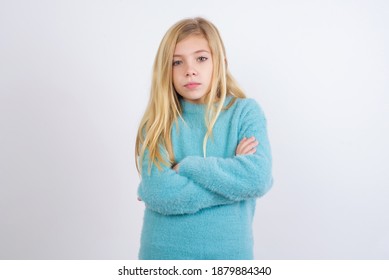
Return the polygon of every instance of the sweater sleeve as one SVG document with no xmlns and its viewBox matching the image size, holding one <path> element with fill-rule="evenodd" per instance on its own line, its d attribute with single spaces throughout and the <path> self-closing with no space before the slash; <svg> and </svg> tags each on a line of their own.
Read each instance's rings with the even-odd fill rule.
<svg viewBox="0 0 389 280">
<path fill-rule="evenodd" d="M 142 166 L 142 179 L 138 188 L 138 195 L 145 203 L 147 208 L 164 215 L 169 215 L 190 214 L 195 213 L 201 209 L 219 205 L 229 204 L 234 202 L 223 196 L 202 187 L 187 178 L 176 173 L 176 171 L 166 166 L 162 166 L 163 170 L 159 170 L 156 166 L 152 165 L 150 175 L 148 172 L 148 154 L 146 151 Z"/>
<path fill-rule="evenodd" d="M 254 136 L 259 143 L 255 154 L 249 155 L 240 155 L 229 158 L 209 157 L 205 158 L 197 156 L 190 156 L 183 159 L 179 164 L 179 173 L 189 179 L 213 192 L 217 193 L 231 200 L 237 201 L 262 196 L 271 188 L 273 182 L 272 173 L 272 160 L 266 125 L 266 119 L 263 112 L 257 103 L 253 99 L 248 99 L 240 115 L 238 139 L 241 140 L 245 137 L 249 137 Z"/>
</svg>

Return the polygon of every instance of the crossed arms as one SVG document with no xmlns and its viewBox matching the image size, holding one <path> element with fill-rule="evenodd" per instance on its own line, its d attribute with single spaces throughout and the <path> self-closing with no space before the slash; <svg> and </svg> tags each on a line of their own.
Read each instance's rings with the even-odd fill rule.
<svg viewBox="0 0 389 280">
<path fill-rule="evenodd" d="M 258 106 L 253 106 L 242 118 L 239 134 L 240 141 L 236 148 L 235 155 L 230 158 L 189 156 L 171 168 L 163 165 L 163 170 L 159 170 L 152 164 L 150 174 L 148 174 L 148 155 L 146 151 L 142 166 L 142 180 L 138 189 L 138 196 L 146 205 L 149 209 L 165 215 L 190 214 L 209 207 L 234 203 L 239 201 L 262 196 L 269 190 L 272 184 L 270 147 L 266 129 L 266 119 Z"/>
</svg>

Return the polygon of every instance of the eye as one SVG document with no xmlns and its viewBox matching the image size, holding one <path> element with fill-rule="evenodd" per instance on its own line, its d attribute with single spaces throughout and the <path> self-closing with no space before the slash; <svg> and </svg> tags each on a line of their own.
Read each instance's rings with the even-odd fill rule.
<svg viewBox="0 0 389 280">
<path fill-rule="evenodd" d="M 200 62 L 203 62 L 207 60 L 209 58 L 202 56 L 201 56 L 196 59 Z"/>
<path fill-rule="evenodd" d="M 179 60 L 177 60 L 173 61 L 173 65 L 172 63 L 173 66 L 177 66 L 181 64 L 183 62 Z"/>
</svg>

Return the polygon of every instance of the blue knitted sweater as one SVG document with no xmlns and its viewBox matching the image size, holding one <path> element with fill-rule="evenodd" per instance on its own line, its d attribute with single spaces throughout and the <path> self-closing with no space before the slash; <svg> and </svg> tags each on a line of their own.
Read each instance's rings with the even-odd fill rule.
<svg viewBox="0 0 389 280">
<path fill-rule="evenodd" d="M 148 175 L 148 153 L 145 154 L 142 167 L 142 179 L 139 185 L 138 194 L 146 206 L 144 216 L 139 255 L 139 259 L 253 259 L 253 243 L 252 224 L 256 200 L 270 189 L 272 182 L 271 166 L 272 162 L 266 126 L 266 120 L 262 110 L 254 99 L 237 99 L 229 109 L 221 112 L 213 130 L 213 136 L 207 140 L 207 158 L 203 157 L 202 145 L 206 129 L 204 118 L 206 105 L 190 103 L 180 99 L 184 121 L 179 119 L 178 126 L 172 125 L 172 142 L 176 161 L 179 165 L 178 173 L 166 166 L 160 171 L 153 165 Z M 236 147 L 242 138 L 254 136 L 259 142 L 256 154 L 235 156 Z M 229 104 L 233 96 L 227 96 L 225 105 Z"/>
</svg>

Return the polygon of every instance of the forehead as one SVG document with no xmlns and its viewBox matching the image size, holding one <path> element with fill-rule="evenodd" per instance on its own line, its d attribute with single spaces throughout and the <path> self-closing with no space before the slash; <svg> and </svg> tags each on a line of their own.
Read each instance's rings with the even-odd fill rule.
<svg viewBox="0 0 389 280">
<path fill-rule="evenodd" d="M 174 55 L 189 55 L 199 51 L 200 50 L 211 52 L 209 46 L 208 42 L 203 36 L 197 35 L 191 35 L 177 43 L 175 47 Z"/>
</svg>

